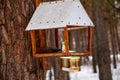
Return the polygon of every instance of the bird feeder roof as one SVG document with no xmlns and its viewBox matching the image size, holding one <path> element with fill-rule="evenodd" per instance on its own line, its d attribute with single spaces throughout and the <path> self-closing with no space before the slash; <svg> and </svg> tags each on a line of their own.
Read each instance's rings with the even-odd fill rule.
<svg viewBox="0 0 120 80">
<path fill-rule="evenodd" d="M 95 25 L 93 23 L 87 14 L 80 1 L 78 0 L 67 0 L 69 1 L 65 0 L 67 1 L 60 1 L 44 2 L 40 3 L 40 4 L 36 9 L 26 29 L 27 30 L 31 30 L 46 29 L 59 28 L 63 28 L 67 26 L 75 26 L 80 27 L 80 26 L 84 27 L 88 27 L 88 26 L 90 27 Z"/>
</svg>

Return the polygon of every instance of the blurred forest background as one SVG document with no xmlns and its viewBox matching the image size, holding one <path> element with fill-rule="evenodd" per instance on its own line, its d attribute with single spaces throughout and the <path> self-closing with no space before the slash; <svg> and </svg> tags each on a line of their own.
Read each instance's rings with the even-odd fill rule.
<svg viewBox="0 0 120 80">
<path fill-rule="evenodd" d="M 41 69 L 41 59 L 37 59 L 32 56 L 30 39 L 30 35 L 28 33 L 25 29 L 36 7 L 35 4 L 35 0 L 0 0 L 0 80 L 45 80 L 45 71 Z M 92 48 L 93 64 L 93 72 L 97 73 L 96 66 L 97 65 L 98 65 L 99 71 L 99 79 L 102 80 L 112 80 L 111 71 L 110 67 L 111 61 L 114 66 L 114 68 L 116 68 L 117 60 L 117 55 L 120 54 L 120 0 L 80 0 L 82 3 L 88 14 L 92 20 L 95 25 L 95 28 L 93 28 L 93 41 Z M 61 71 L 60 59 L 57 57 L 52 57 L 48 58 L 47 63 L 50 63 L 48 67 L 49 69 L 52 65 L 54 68 L 55 76 L 55 80 L 69 80 L 68 73 L 66 72 Z M 73 32 L 70 32 L 70 47 L 72 48 L 79 49 L 81 48 L 76 46 L 81 42 L 77 42 L 80 41 L 85 41 L 85 38 L 79 38 L 75 35 L 80 34 L 84 36 L 85 31 L 78 31 L 77 33 L 73 33 L 77 31 L 74 30 Z M 52 39 L 50 40 L 54 41 L 53 37 L 51 36 L 50 35 L 55 33 L 52 31 L 46 31 L 46 35 L 50 36 L 46 36 L 46 40 Z M 47 41 L 45 46 L 53 46 L 56 44 L 52 44 L 52 42 Z M 41 2 L 48 1 L 54 1 L 52 0 L 41 0 Z M 113 55 L 112 60 L 110 59 L 110 55 Z M 74 40 L 73 42 L 74 39 L 77 45 L 74 45 Z M 81 44 L 84 45 L 84 42 Z"/>
</svg>

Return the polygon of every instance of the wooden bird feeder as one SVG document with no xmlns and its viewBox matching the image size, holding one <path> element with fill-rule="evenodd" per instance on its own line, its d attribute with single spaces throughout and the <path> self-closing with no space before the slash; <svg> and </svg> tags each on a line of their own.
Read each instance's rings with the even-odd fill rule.
<svg viewBox="0 0 120 80">
<path fill-rule="evenodd" d="M 60 57 L 62 62 L 62 69 L 63 71 L 74 72 L 80 71 L 80 69 L 79 65 L 80 67 L 79 62 L 80 57 L 78 56 L 70 56 L 68 57 Z"/>
<path fill-rule="evenodd" d="M 30 33 L 31 38 L 32 50 L 33 56 L 37 58 L 41 57 L 45 57 L 58 56 L 58 57 L 63 56 L 79 56 L 90 55 L 91 51 L 92 32 L 92 28 L 94 25 L 87 14 L 79 0 L 67 0 L 63 1 L 59 1 L 45 2 L 40 3 L 36 9 L 26 29 L 26 31 L 29 31 Z M 68 31 L 74 29 L 86 29 L 88 30 L 87 39 L 88 37 L 87 47 L 87 51 L 83 52 L 70 52 L 69 47 L 69 38 Z M 55 36 L 54 34 L 55 39 L 56 49 L 47 48 L 44 46 L 45 42 L 45 37 L 44 39 L 43 35 L 45 31 L 43 31 L 48 29 L 52 29 L 55 30 Z M 65 50 L 64 52 L 58 49 L 58 33 L 63 30 L 64 34 Z M 37 35 L 39 35 L 40 43 L 41 41 L 40 47 L 37 47 L 36 36 Z M 38 32 L 36 35 L 36 31 Z"/>
</svg>

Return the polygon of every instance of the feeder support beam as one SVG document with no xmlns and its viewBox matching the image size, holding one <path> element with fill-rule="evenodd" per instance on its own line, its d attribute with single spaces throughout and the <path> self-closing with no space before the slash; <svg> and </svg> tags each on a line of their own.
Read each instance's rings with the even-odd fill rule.
<svg viewBox="0 0 120 80">
<path fill-rule="evenodd" d="M 32 48 L 32 52 L 34 56 L 36 53 L 36 43 L 35 38 L 35 34 L 34 30 L 31 30 L 30 33 L 31 40 Z"/>
<path fill-rule="evenodd" d="M 64 37 L 65 47 L 65 51 L 66 55 L 69 55 L 69 44 L 68 31 L 68 27 L 65 27 L 64 30 Z"/>
</svg>

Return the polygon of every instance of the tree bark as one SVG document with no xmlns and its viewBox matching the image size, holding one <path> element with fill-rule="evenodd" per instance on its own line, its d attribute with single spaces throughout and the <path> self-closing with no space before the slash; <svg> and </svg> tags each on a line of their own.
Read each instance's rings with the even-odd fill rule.
<svg viewBox="0 0 120 80">
<path fill-rule="evenodd" d="M 1 37 L 0 40 L 0 55 L 1 53 L 0 57 L 1 61 L 0 66 L 1 66 L 0 71 L 1 75 L 0 79 L 3 80 L 35 80 L 37 79 L 36 68 L 35 63 L 35 59 L 31 56 L 30 52 L 31 53 L 30 41 L 29 36 L 27 32 L 25 32 L 25 29 L 29 20 L 32 15 L 33 12 L 35 8 L 34 5 L 34 1 L 30 0 L 2 0 L 0 2 L 2 1 L 2 3 L 0 3 L 0 36 Z"/>
<path fill-rule="evenodd" d="M 109 47 L 107 43 L 107 38 L 105 34 L 105 28 L 103 27 L 105 27 L 104 23 L 104 19 L 103 16 L 105 16 L 103 12 L 102 14 L 103 10 L 104 9 L 105 9 L 104 5 L 104 1 L 99 0 L 95 0 L 93 1 L 94 3 L 93 2 L 94 8 L 94 13 L 95 19 L 94 24 L 95 22 L 96 28 L 95 26 L 96 32 L 97 46 L 97 52 L 98 50 L 97 55 L 98 62 L 99 72 L 99 79 L 102 80 L 112 80 L 111 68 L 110 63 L 110 55 L 109 48 L 107 47 Z"/>
</svg>

